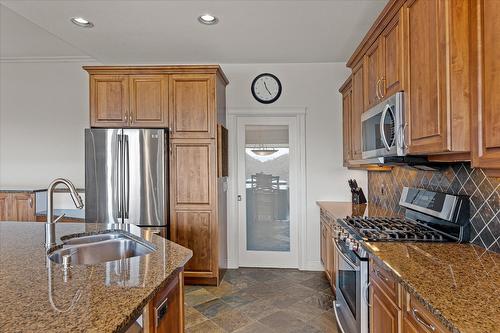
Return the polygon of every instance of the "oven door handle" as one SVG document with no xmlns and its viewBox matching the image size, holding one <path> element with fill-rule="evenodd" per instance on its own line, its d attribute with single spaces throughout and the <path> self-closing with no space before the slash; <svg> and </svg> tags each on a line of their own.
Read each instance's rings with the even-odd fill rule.
<svg viewBox="0 0 500 333">
<path fill-rule="evenodd" d="M 356 271 L 357 271 L 360 269 L 356 264 L 355 262 L 354 262 L 345 255 L 342 250 L 339 246 L 337 241 L 334 237 L 333 240 L 333 241 L 337 251 L 348 265 Z"/>
<path fill-rule="evenodd" d="M 386 149 L 390 152 L 391 148 L 388 143 L 386 136 L 384 124 L 385 124 L 385 118 L 390 108 L 390 106 L 388 103 L 384 108 L 384 109 L 381 115 L 380 126 L 380 132 L 382 141 Z"/>
</svg>

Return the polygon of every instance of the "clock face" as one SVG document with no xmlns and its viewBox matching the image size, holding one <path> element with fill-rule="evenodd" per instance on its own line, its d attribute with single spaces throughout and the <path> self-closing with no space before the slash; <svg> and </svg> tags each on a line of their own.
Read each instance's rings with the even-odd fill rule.
<svg viewBox="0 0 500 333">
<path fill-rule="evenodd" d="M 258 101 L 265 104 L 269 104 L 275 102 L 279 98 L 281 94 L 282 88 L 281 84 L 279 80 L 275 75 L 269 73 L 265 73 L 259 75 L 253 80 L 251 88 L 254 98 Z"/>
</svg>

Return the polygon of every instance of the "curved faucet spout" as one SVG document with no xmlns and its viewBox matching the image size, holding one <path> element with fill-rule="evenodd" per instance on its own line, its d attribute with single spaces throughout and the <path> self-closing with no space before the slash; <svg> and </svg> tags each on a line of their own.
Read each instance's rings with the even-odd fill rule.
<svg viewBox="0 0 500 333">
<path fill-rule="evenodd" d="M 53 194 L 55 189 L 57 185 L 62 184 L 66 186 L 69 190 L 73 201 L 77 209 L 82 209 L 84 205 L 82 199 L 76 190 L 76 189 L 72 182 L 66 179 L 61 178 L 57 178 L 50 183 L 47 190 L 47 217 L 45 239 L 45 245 L 47 249 L 55 245 L 55 228 L 54 224 L 58 221 L 58 219 L 54 220 L 53 207 Z"/>
</svg>

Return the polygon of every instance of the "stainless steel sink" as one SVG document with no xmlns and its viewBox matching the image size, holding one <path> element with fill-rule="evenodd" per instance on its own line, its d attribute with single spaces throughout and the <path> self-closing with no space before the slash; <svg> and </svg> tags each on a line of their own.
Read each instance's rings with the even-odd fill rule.
<svg viewBox="0 0 500 333">
<path fill-rule="evenodd" d="M 76 245 L 93 243 L 107 240 L 122 239 L 124 238 L 131 239 L 124 234 L 120 232 L 108 232 L 110 233 L 106 233 L 84 236 L 80 237 L 76 237 L 67 239 L 63 239 L 64 246 L 65 245 Z"/>
<path fill-rule="evenodd" d="M 121 233 L 108 233 L 103 234 L 73 238 L 66 241 L 63 247 L 48 253 L 49 260 L 61 264 L 84 265 L 95 264 L 127 258 L 146 255 L 155 251 L 154 246 L 145 241 L 143 242 L 129 237 Z"/>
</svg>

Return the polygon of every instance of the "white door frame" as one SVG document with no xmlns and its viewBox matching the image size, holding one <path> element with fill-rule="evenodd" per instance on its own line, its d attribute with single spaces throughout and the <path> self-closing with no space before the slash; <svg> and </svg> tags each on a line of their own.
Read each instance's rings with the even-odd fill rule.
<svg viewBox="0 0 500 333">
<path fill-rule="evenodd" d="M 258 123 L 258 118 L 266 117 L 277 118 L 287 118 L 291 120 L 289 126 L 294 126 L 289 129 L 295 133 L 295 143 L 290 143 L 295 147 L 296 165 L 293 167 L 296 180 L 296 195 L 294 199 L 297 203 L 292 203 L 292 195 L 290 198 L 291 215 L 292 213 L 292 204 L 296 216 L 297 232 L 297 263 L 291 266 L 287 262 L 282 267 L 294 267 L 304 270 L 307 264 L 306 259 L 306 242 L 307 238 L 306 217 L 306 187 L 305 122 L 306 108 L 294 107 L 279 108 L 271 107 L 263 107 L 261 108 L 229 108 L 227 121 L 229 133 L 229 155 L 228 204 L 228 263 L 227 261 L 228 268 L 238 268 L 240 264 L 240 215 L 239 204 L 246 201 L 237 202 L 238 190 L 238 120 L 245 118 L 254 118 Z M 272 266 L 268 263 L 262 262 L 259 266 L 263 267 Z M 292 165 L 290 170 L 292 173 Z"/>
</svg>

